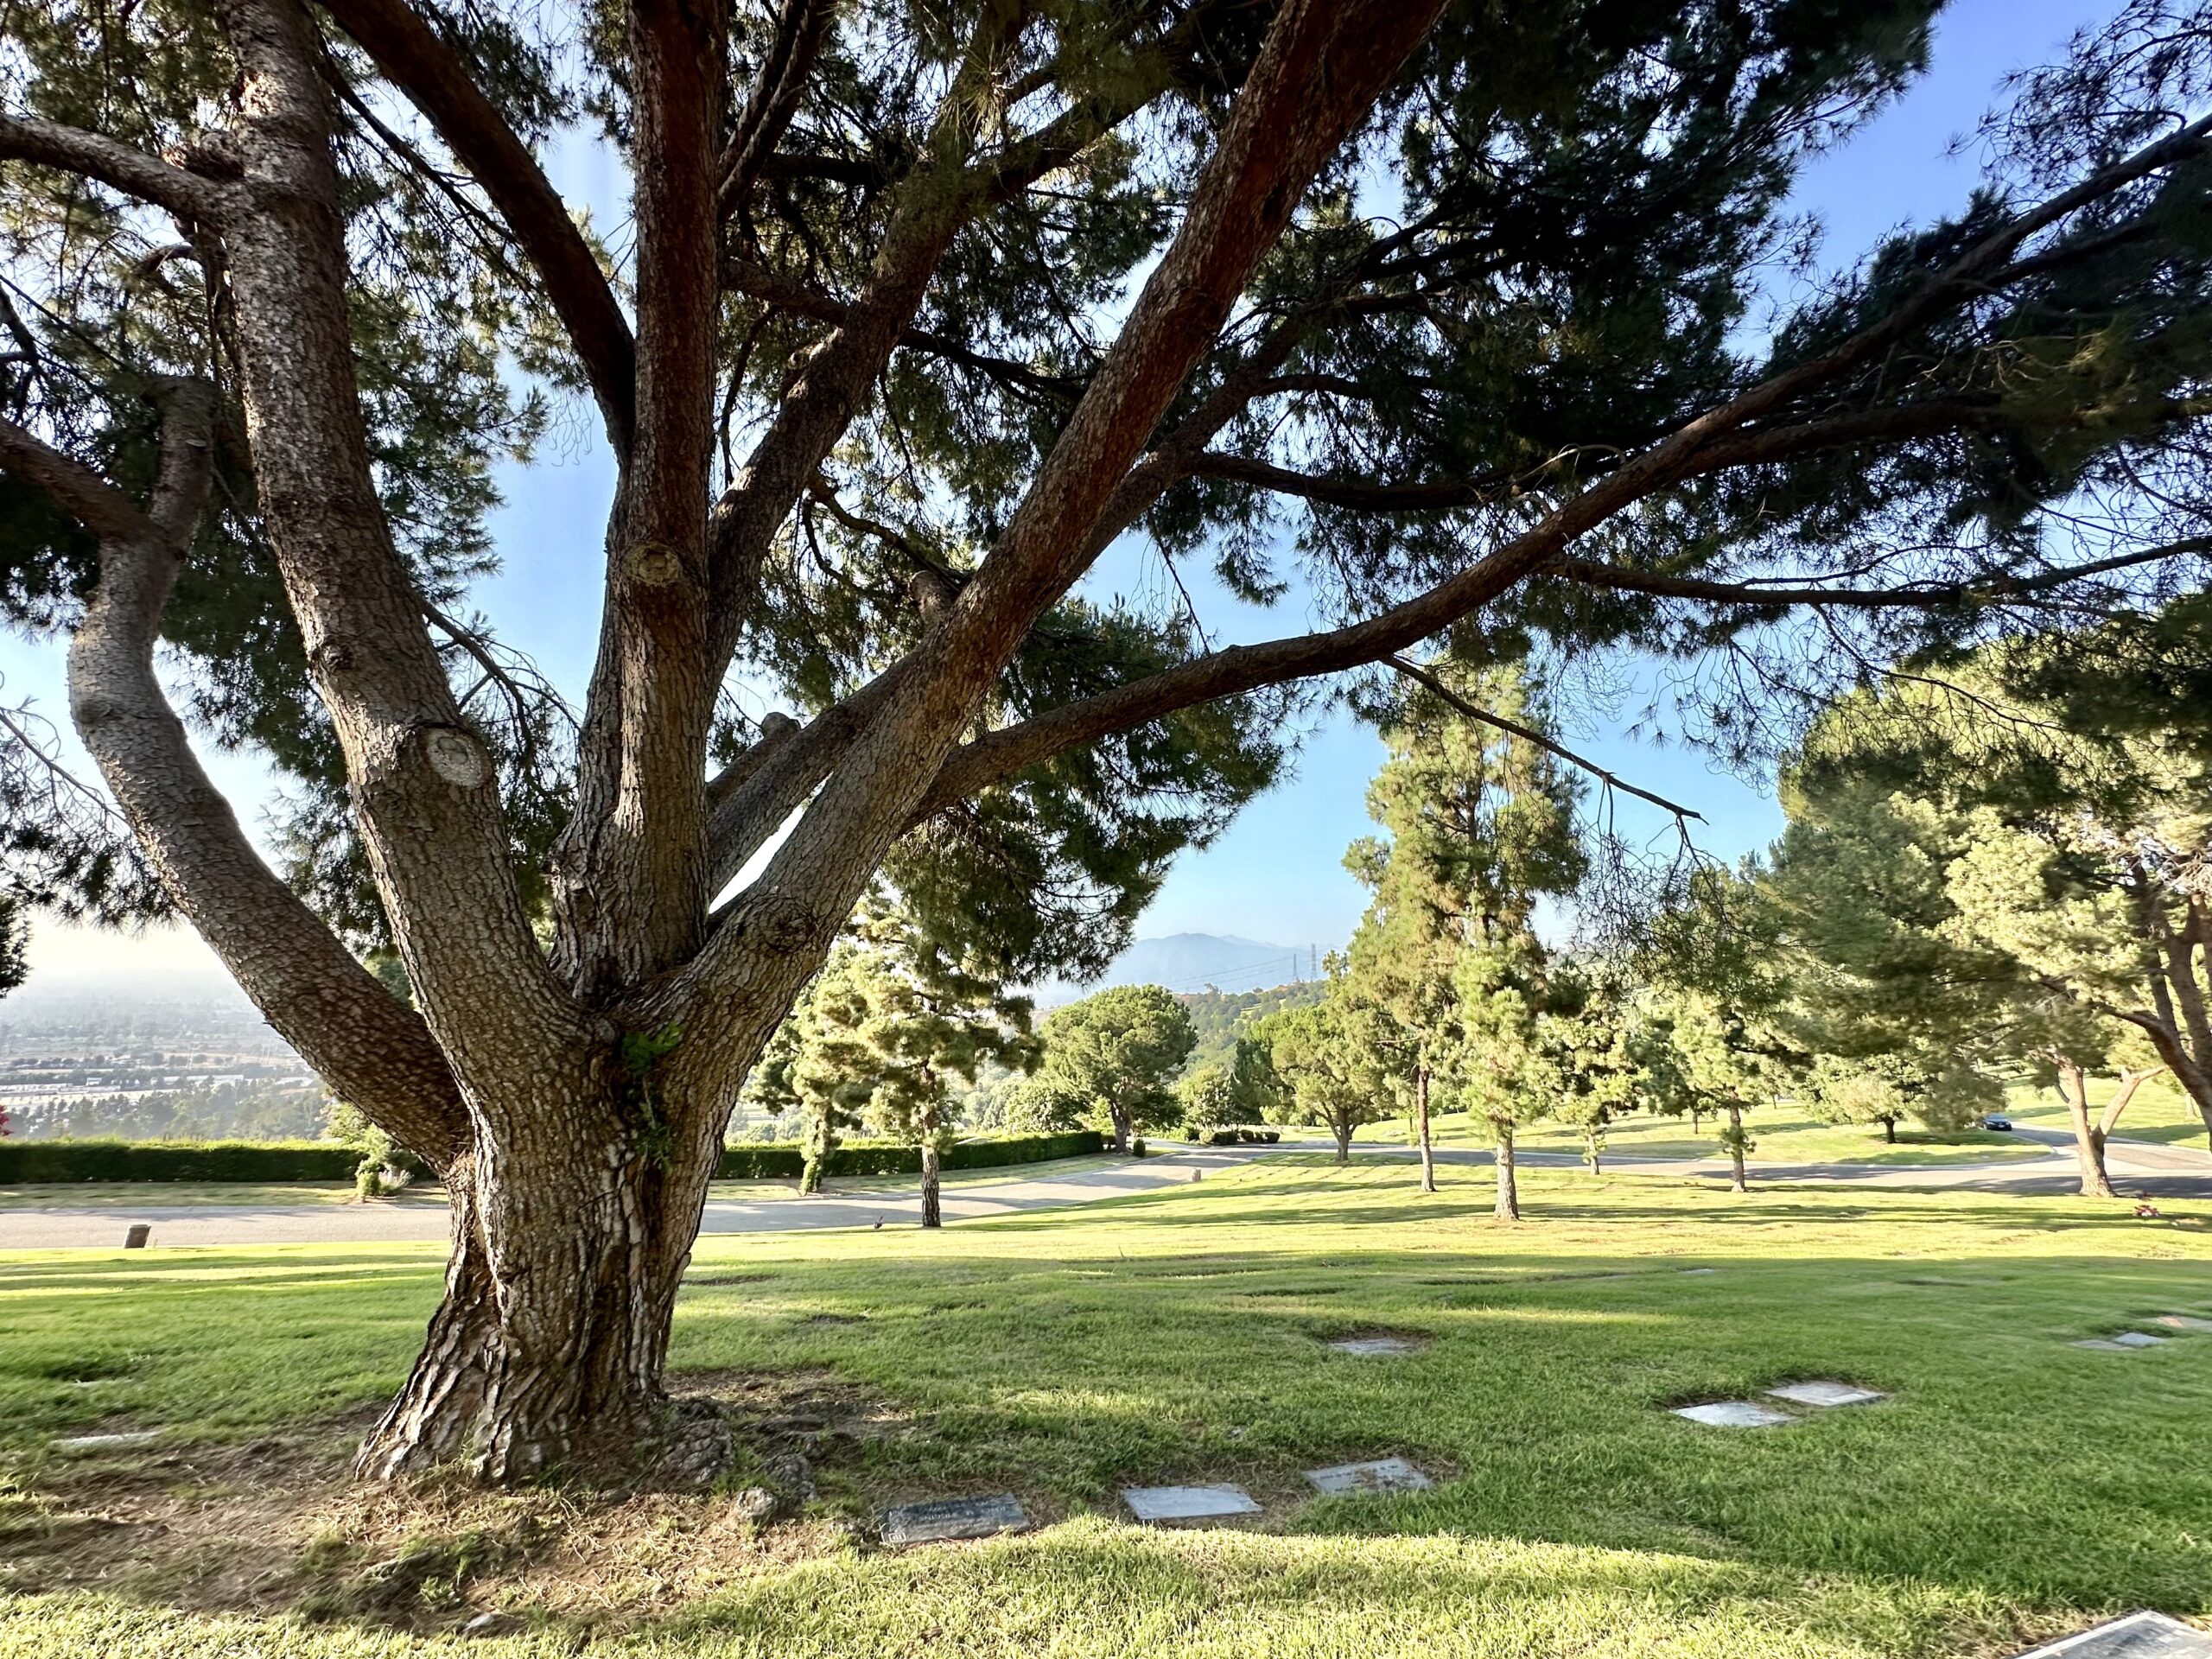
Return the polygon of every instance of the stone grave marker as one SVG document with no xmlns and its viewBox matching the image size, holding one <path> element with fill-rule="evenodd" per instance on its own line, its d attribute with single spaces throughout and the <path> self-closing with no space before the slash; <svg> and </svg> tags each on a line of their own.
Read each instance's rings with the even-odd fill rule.
<svg viewBox="0 0 2212 1659">
<path fill-rule="evenodd" d="M 1796 1417 L 1751 1402 L 1739 1401 L 1714 1402 L 1674 1408 L 1672 1414 L 1702 1425 L 1733 1427 L 1756 1427 L 1786 1425 L 1798 1421 Z"/>
<path fill-rule="evenodd" d="M 887 1508 L 881 1516 L 880 1535 L 884 1543 L 896 1545 L 976 1539 L 1027 1529 L 1029 1522 L 1018 1499 L 1010 1493 L 973 1497 L 951 1497 Z"/>
<path fill-rule="evenodd" d="M 2076 1341 L 2069 1345 L 2099 1351 L 2137 1351 L 2164 1344 L 2171 1338 L 2135 1332 L 2125 1332 L 2108 1338 L 2093 1338 Z"/>
<path fill-rule="evenodd" d="M 2195 1332 L 2212 1332 L 2212 1320 L 2190 1315 L 2170 1313 L 2158 1317 L 2153 1322 L 2166 1328 Z"/>
<path fill-rule="evenodd" d="M 127 1230 L 124 1248 L 127 1249 L 144 1249 L 148 1247 L 150 1233 L 150 1224 L 132 1224 Z"/>
<path fill-rule="evenodd" d="M 160 1429 L 88 1434 L 55 1439 L 52 1443 L 55 1450 L 72 1452 L 137 1446 L 150 1444 L 162 1437 Z"/>
<path fill-rule="evenodd" d="M 1402 1457 L 1389 1458 L 1306 1471 L 1304 1478 L 1319 1491 L 1325 1495 L 1345 1495 L 1427 1490 L 1433 1484 L 1426 1474 Z"/>
<path fill-rule="evenodd" d="M 1241 1488 L 1231 1484 L 1147 1487 L 1123 1489 L 1122 1496 L 1139 1521 L 1151 1523 L 1215 1518 L 1260 1513 L 1261 1506 Z"/>
<path fill-rule="evenodd" d="M 1800 1405 L 1816 1408 L 1835 1408 L 1873 1402 L 1889 1397 L 1885 1393 L 1825 1378 L 1796 1382 L 1764 1390 L 1766 1395 Z"/>
<path fill-rule="evenodd" d="M 1335 1339 L 1327 1344 L 1332 1350 L 1345 1354 L 1362 1357 L 1403 1356 L 1416 1351 L 1417 1344 L 1409 1339 L 1395 1337 L 1367 1337 Z"/>
<path fill-rule="evenodd" d="M 2015 1659 L 2212 1659 L 2212 1637 L 2160 1613 L 2146 1611 L 2129 1615 L 2017 1656 Z"/>
</svg>

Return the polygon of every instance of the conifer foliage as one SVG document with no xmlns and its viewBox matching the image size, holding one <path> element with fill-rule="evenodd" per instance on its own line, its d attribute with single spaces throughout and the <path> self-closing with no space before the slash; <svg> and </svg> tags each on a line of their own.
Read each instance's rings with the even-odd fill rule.
<svg viewBox="0 0 2212 1659">
<path fill-rule="evenodd" d="M 879 878 L 931 938 L 960 933 L 1000 983 L 1101 967 L 1180 849 L 1211 837 L 1276 773 L 1298 687 L 1432 653 L 1472 665 L 1642 647 L 1714 664 L 1709 725 L 1730 745 L 1912 645 L 2013 632 L 2066 605 L 2124 613 L 2199 576 L 2212 265 L 2211 30 L 2169 0 L 2133 0 L 1992 124 L 1986 179 L 1950 219 L 1830 257 L 1840 275 L 1769 327 L 1745 327 L 1792 231 L 1784 206 L 1800 164 L 1898 92 L 1925 59 L 1933 0 L 1282 1 L 620 0 L 608 6 L 429 0 L 23 0 L 0 67 L 0 622 L 68 650 L 71 717 L 106 791 L 59 783 L 52 745 L 0 721 L 0 849 L 12 888 L 116 919 L 166 906 L 188 919 L 330 1087 L 439 1172 L 454 1197 L 454 1262 L 418 1365 L 360 1453 L 378 1477 L 466 1457 L 495 1481 L 658 1458 L 696 1474 L 714 1446 L 661 1385 L 676 1294 L 742 1083 Z M 563 422 L 589 421 L 612 465 L 587 683 L 552 686 L 471 602 L 497 556 L 495 479 Z M 194 742 L 249 745 L 289 782 L 288 870 L 267 868 L 201 766 Z M 560 198 L 539 159 L 559 140 L 596 146 L 620 175 L 621 236 Z M 1177 574 L 1192 561 L 1283 620 L 1276 637 L 1222 648 Z M 1158 603 L 1122 602 L 1087 578 L 1113 544 L 1156 561 Z M 390 997 L 360 957 L 391 948 L 413 1003 Z M 1819 652 L 1777 620 L 1819 612 Z"/>
</svg>

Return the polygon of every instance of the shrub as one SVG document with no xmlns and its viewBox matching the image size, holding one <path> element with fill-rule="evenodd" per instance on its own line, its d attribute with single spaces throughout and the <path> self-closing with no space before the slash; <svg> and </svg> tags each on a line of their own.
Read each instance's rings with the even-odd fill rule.
<svg viewBox="0 0 2212 1659">
<path fill-rule="evenodd" d="M 1188 1137 L 1202 1145 L 1214 1147 L 1242 1144 L 1274 1144 L 1280 1141 L 1280 1132 L 1273 1129 L 1258 1129 L 1243 1126 L 1217 1126 L 1189 1131 Z"/>
<path fill-rule="evenodd" d="M 956 1141 L 944 1149 L 941 1160 L 944 1169 L 997 1167 L 1092 1154 L 1101 1151 L 1104 1138 L 1095 1130 L 1076 1130 L 1058 1134 L 1014 1136 Z M 825 1173 L 835 1177 L 919 1173 L 919 1147 L 906 1143 L 861 1141 L 844 1142 L 830 1155 Z M 803 1166 L 802 1149 L 793 1143 L 752 1143 L 725 1147 L 717 1176 L 723 1179 L 798 1179 Z"/>
<path fill-rule="evenodd" d="M 148 1182 L 255 1182 L 346 1181 L 353 1178 L 361 1156 L 358 1149 L 330 1142 L 175 1142 L 54 1140 L 0 1142 L 0 1183 Z"/>
<path fill-rule="evenodd" d="M 93 1182 L 270 1182 L 354 1180 L 363 1161 L 362 1149 L 334 1142 L 143 1142 L 64 1140 L 23 1141 L 0 1140 L 0 1184 Z M 1096 1130 L 957 1141 L 944 1150 L 942 1165 L 948 1169 L 1005 1166 L 1097 1154 L 1104 1141 Z M 797 1179 L 803 1164 L 799 1147 L 789 1143 L 754 1143 L 725 1147 L 718 1173 L 724 1179 Z M 828 1173 L 846 1176 L 918 1173 L 919 1150 L 911 1144 L 861 1141 L 841 1146 L 830 1157 Z"/>
</svg>

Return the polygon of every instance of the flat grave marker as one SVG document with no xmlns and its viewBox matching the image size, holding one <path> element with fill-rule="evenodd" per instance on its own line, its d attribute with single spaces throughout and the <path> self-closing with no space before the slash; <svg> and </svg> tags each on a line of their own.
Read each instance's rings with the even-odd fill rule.
<svg viewBox="0 0 2212 1659">
<path fill-rule="evenodd" d="M 1231 1484 L 1148 1487 L 1123 1489 L 1122 1496 L 1137 1519 L 1148 1523 L 1216 1518 L 1260 1513 L 1261 1506 L 1240 1487 Z"/>
<path fill-rule="evenodd" d="M 1889 1397 L 1886 1393 L 1836 1381 L 1821 1379 L 1796 1382 L 1764 1390 L 1768 1396 L 1804 1406 L 1827 1408 L 1871 1403 Z"/>
<path fill-rule="evenodd" d="M 2139 1351 L 2166 1344 L 2171 1338 L 2136 1332 L 2125 1332 L 2107 1338 L 2091 1338 L 2076 1341 L 2069 1345 L 2098 1351 Z"/>
<path fill-rule="evenodd" d="M 2177 1313 L 2169 1313 L 2158 1317 L 2153 1322 L 2166 1328 L 2195 1332 L 2212 1332 L 2212 1319 Z"/>
<path fill-rule="evenodd" d="M 1030 1523 L 1017 1497 L 1003 1493 L 976 1497 L 952 1497 L 896 1506 L 883 1511 L 880 1535 L 886 1544 L 898 1545 L 976 1539 L 1026 1529 Z"/>
<path fill-rule="evenodd" d="M 1671 1414 L 1707 1426 L 1748 1428 L 1786 1425 L 1800 1420 L 1750 1401 L 1713 1402 L 1674 1408 Z"/>
<path fill-rule="evenodd" d="M 56 1439 L 52 1442 L 54 1449 L 70 1452 L 142 1446 L 149 1444 L 162 1438 L 162 1430 L 149 1430 L 86 1434 Z"/>
<path fill-rule="evenodd" d="M 1418 1344 L 1408 1338 L 1385 1336 L 1342 1338 L 1331 1341 L 1327 1346 L 1338 1352 L 1360 1357 L 1382 1357 L 1408 1355 L 1416 1351 Z"/>
<path fill-rule="evenodd" d="M 1345 1495 L 1427 1490 L 1433 1485 L 1427 1475 L 1404 1458 L 1393 1457 L 1304 1471 L 1306 1481 L 1324 1495 Z"/>
<path fill-rule="evenodd" d="M 2129 1615 L 2017 1656 L 2015 1659 L 2212 1659 L 2212 1637 L 2159 1612 L 2145 1611 Z"/>
</svg>

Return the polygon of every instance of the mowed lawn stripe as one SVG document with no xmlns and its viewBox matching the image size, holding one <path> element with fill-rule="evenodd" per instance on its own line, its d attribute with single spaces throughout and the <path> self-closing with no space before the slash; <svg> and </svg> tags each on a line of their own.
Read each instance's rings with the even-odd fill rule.
<svg viewBox="0 0 2212 1659">
<path fill-rule="evenodd" d="M 835 1389 L 866 1403 L 881 1429 L 819 1460 L 817 1510 L 780 1548 L 734 1545 L 710 1594 L 643 1601 L 589 1624 L 526 1573 L 480 1574 L 468 1595 L 543 1617 L 513 1651 L 560 1653 L 582 1627 L 637 1653 L 1036 1653 L 1991 1654 L 2127 1605 L 2202 1617 L 2212 1590 L 2212 1463 L 2200 1451 L 2212 1395 L 2212 1336 L 2180 1332 L 2161 1350 L 2115 1355 L 2069 1346 L 2160 1313 L 2212 1310 L 2212 1241 L 2184 1205 L 2144 1222 L 2126 1205 L 1982 1194 L 1794 1191 L 1735 1198 L 1678 1182 L 1528 1171 L 1524 1225 L 1491 1223 L 1484 1172 L 1446 1170 L 1445 1192 L 1423 1199 L 1402 1165 L 1280 1158 L 1170 1192 L 946 1229 L 704 1238 L 675 1330 L 677 1372 L 742 1401 L 747 1378 Z M 14 1258 L 0 1268 L 0 1439 L 22 1506 L 61 1475 L 54 1435 L 166 1426 L 175 1440 L 233 1440 L 368 1408 L 400 1380 L 436 1293 L 436 1254 L 413 1245 Z M 158 1583 L 8 1603 L 0 1637 L 67 1650 L 217 1655 L 239 1625 L 168 1608 Z M 1046 1525 L 1020 1538 L 877 1556 L 822 1524 L 944 1492 L 1014 1491 Z M 1756 1432 L 1701 1427 L 1664 1409 L 1810 1377 L 1849 1380 L 1894 1397 Z M 1264 1505 L 1255 1529 L 1146 1535 L 1121 1519 L 1122 1484 L 1240 1484 Z M 1316 1499 L 1302 1470 L 1388 1454 L 1408 1457 L 1440 1482 L 1425 1492 Z M 360 1618 L 298 1634 L 285 1653 L 413 1652 L 428 1637 Z M 1402 1356 L 1340 1355 L 1331 1339 L 1388 1333 L 1415 1340 Z"/>
</svg>

